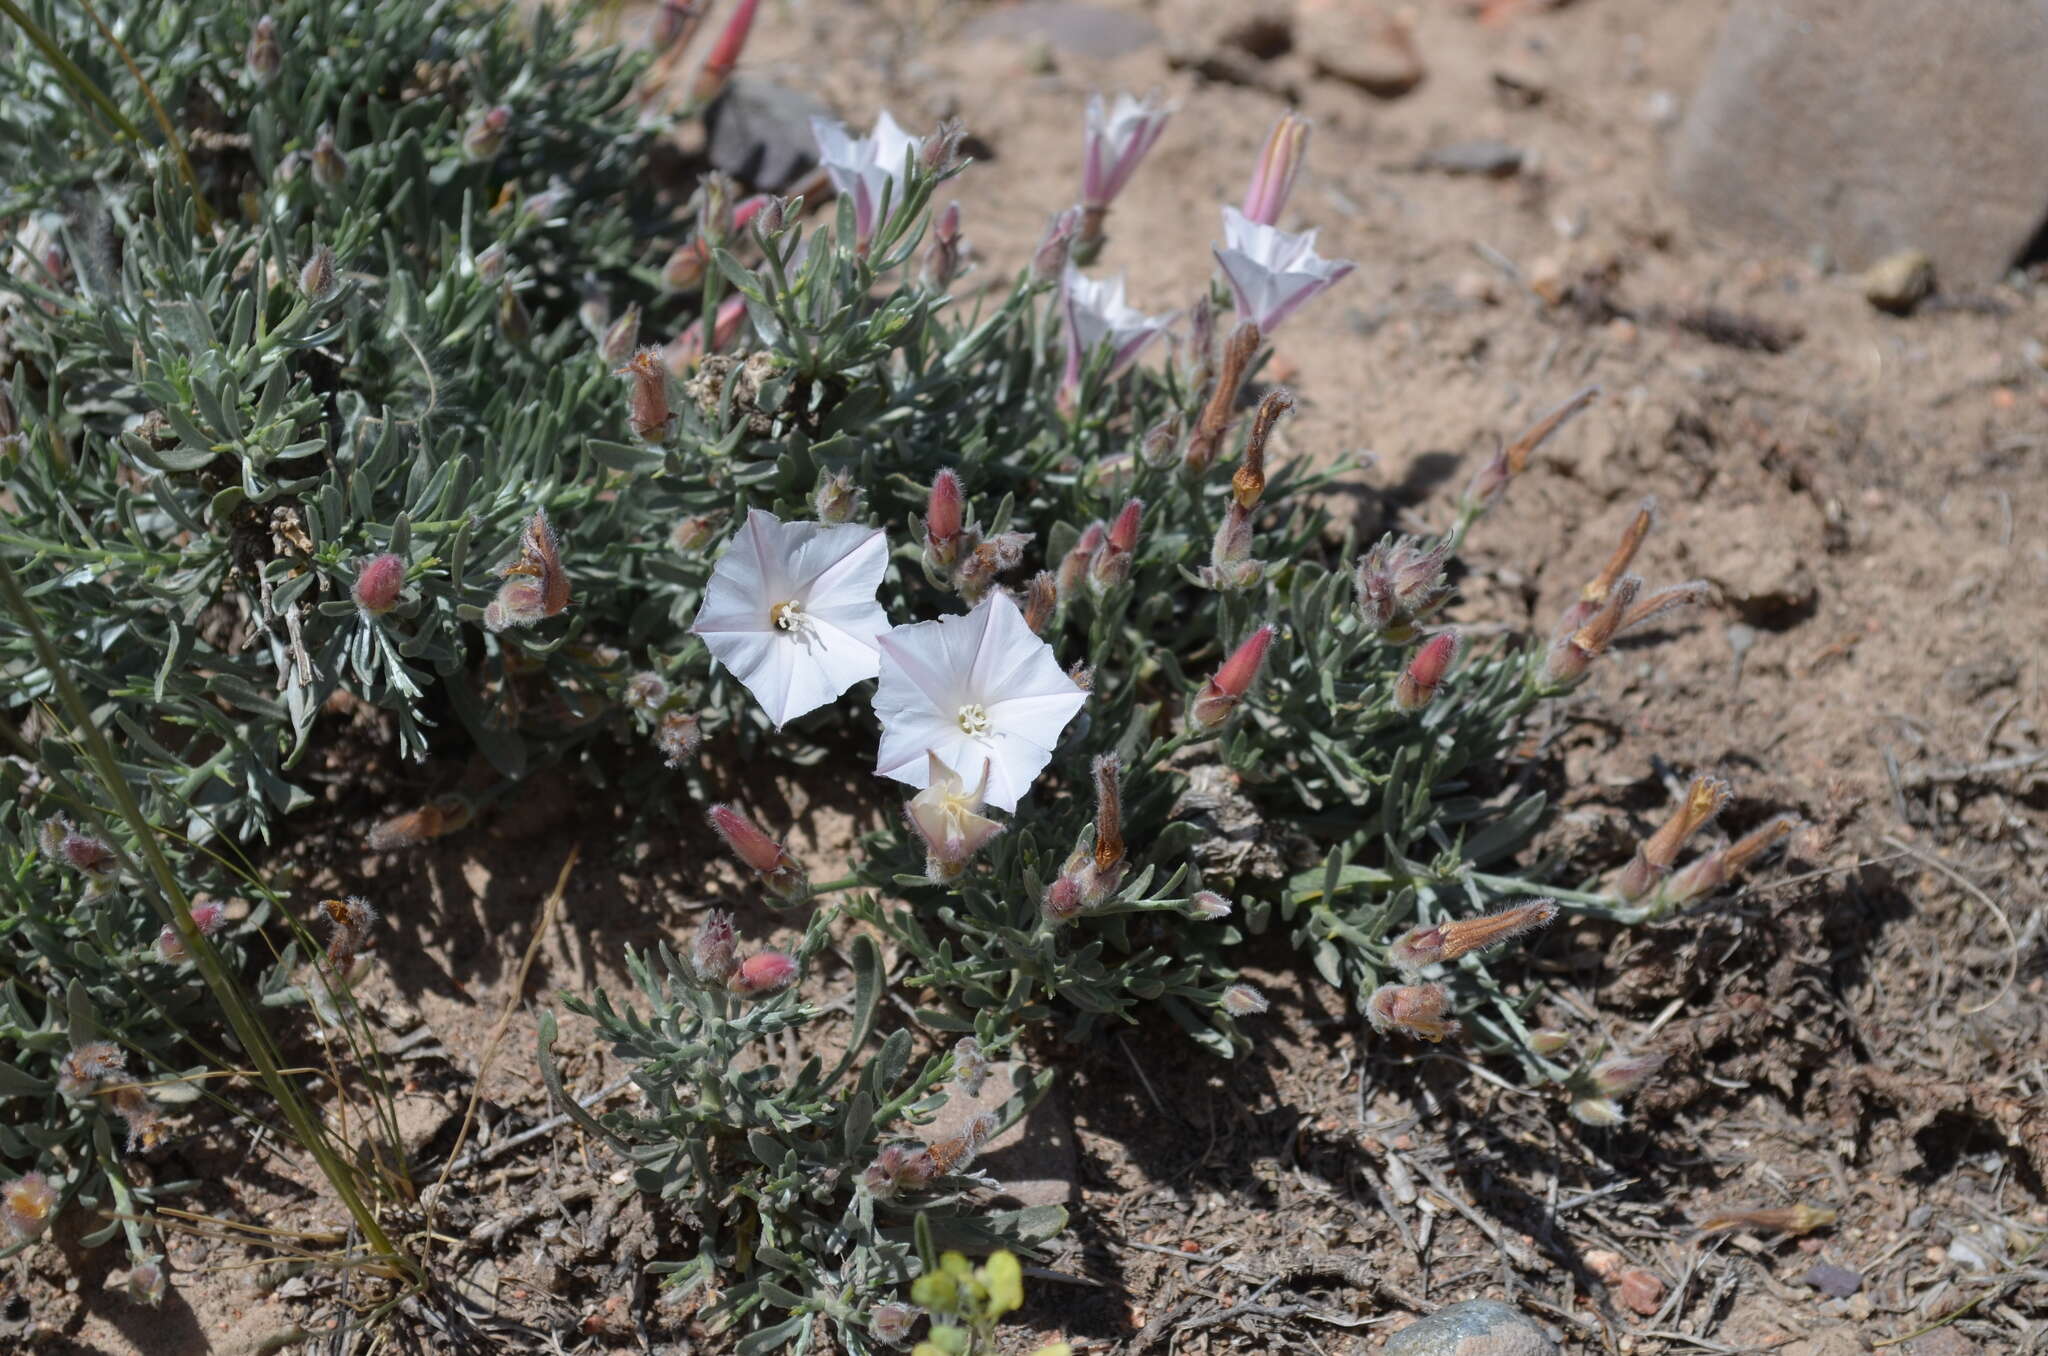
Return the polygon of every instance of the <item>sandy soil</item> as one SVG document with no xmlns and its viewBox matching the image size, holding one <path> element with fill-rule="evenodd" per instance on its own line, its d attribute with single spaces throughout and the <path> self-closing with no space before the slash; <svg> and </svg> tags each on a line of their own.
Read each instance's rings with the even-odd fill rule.
<svg viewBox="0 0 2048 1356">
<path fill-rule="evenodd" d="M 1615 1036 L 1672 1050 L 1672 1071 L 1627 1131 L 1595 1133 L 1449 1055 L 1388 1052 L 1283 950 L 1259 955 L 1277 1002 L 1261 1055 L 1230 1065 L 1197 1060 L 1165 1029 L 1067 1051 L 1080 1204 L 1025 1317 L 1088 1351 L 1375 1351 L 1405 1313 L 1480 1294 L 1515 1300 L 1575 1351 L 1848 1351 L 1902 1339 L 1913 1354 L 2048 1349 L 2042 1273 L 2001 1266 L 2048 1230 L 2044 907 L 2048 796 L 2041 639 L 2048 634 L 2048 374 L 2037 359 L 2048 321 L 2040 280 L 1939 299 L 1905 320 L 1873 311 L 1853 280 L 1695 235 L 1663 183 L 1662 144 L 1726 5 L 1630 0 L 1508 6 L 1489 24 L 1459 4 L 1415 7 L 1413 45 L 1427 78 L 1393 100 L 1315 74 L 1309 55 L 1327 23 L 1376 11 L 1356 2 L 1124 5 L 1163 36 L 1111 58 L 971 33 L 998 6 L 913 0 L 844 4 L 765 5 L 746 69 L 816 94 L 864 125 L 881 105 L 915 128 L 961 116 L 982 159 L 952 186 L 993 286 L 1077 191 L 1081 103 L 1091 89 L 1165 89 L 1183 108 L 1112 219 L 1108 256 L 1146 309 L 1184 306 L 1207 279 L 1218 203 L 1237 200 L 1262 138 L 1290 95 L 1317 125 L 1292 215 L 1359 270 L 1278 335 L 1276 372 L 1302 399 L 1285 436 L 1296 455 L 1376 454 L 1350 496 L 1363 532 L 1409 518 L 1434 524 L 1492 442 L 1586 383 L 1605 392 L 1474 537 L 1458 618 L 1545 631 L 1647 494 L 1665 509 L 1639 564 L 1652 583 L 1705 577 L 1716 604 L 1633 645 L 1529 742 L 1528 757 L 1563 809 L 1545 842 L 1586 873 L 1618 864 L 1688 774 L 1714 771 L 1737 787 L 1727 829 L 1790 809 L 1810 821 L 1791 862 L 1710 913 L 1634 933 L 1589 926 L 1556 936 L 1540 952 L 1559 1005 Z M 520 1003 L 483 1084 L 484 1125 L 501 1138 L 549 1114 L 533 1060 L 533 1007 L 561 989 L 620 984 L 620 948 L 677 936 L 732 888 L 697 829 L 630 861 L 608 848 L 623 824 L 550 777 L 493 822 L 405 858 L 363 858 L 349 837 L 406 802 L 419 771 L 378 772 L 335 806 L 345 828 L 290 845 L 306 885 L 378 892 L 393 923 L 373 1007 L 396 1046 L 413 1033 L 407 1135 L 427 1158 L 447 1150 L 499 1013 Z M 616 1165 L 566 1131 L 496 1160 L 463 1188 L 468 1231 L 526 1202 L 547 1207 L 488 1247 L 446 1246 L 510 1350 L 564 1349 L 705 1350 L 636 1273 L 669 1226 L 608 1195 Z M 341 1280 L 292 1274 L 239 1246 L 188 1241 L 172 1250 L 180 1296 L 151 1318 L 98 1290 L 104 1258 L 30 1280 L 53 1352 L 241 1352 L 334 1318 Z M 195 1208 L 279 1227 L 329 1227 L 332 1213 L 273 1147 L 199 1137 L 183 1152 L 217 1182 Z M 1699 1230 L 1716 1212 L 1802 1203 L 1837 1208 L 1840 1222 L 1803 1239 Z M 859 790 L 807 784 L 806 851 L 829 857 L 864 813 Z M 1520 148 L 1524 168 L 1504 178 L 1408 170 L 1429 150 L 1483 138 Z M 522 993 L 512 989 L 544 895 L 574 842 L 583 854 Z M 565 1073 L 586 1094 L 619 1077 L 577 1021 L 564 1026 Z M 1859 1273 L 1856 1294 L 1830 1299 L 1806 1279 L 1819 1262 Z M 1913 1335 L 1973 1299 L 1962 1320 Z"/>
</svg>

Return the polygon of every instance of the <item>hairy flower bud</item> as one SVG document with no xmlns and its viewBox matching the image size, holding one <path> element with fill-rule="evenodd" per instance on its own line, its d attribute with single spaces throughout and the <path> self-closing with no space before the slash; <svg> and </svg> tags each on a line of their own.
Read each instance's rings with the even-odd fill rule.
<svg viewBox="0 0 2048 1356">
<path fill-rule="evenodd" d="M 710 251 L 708 243 L 700 237 L 684 244 L 673 251 L 663 265 L 660 276 L 663 286 L 673 291 L 688 291 L 696 289 L 703 281 L 710 265 Z"/>
<path fill-rule="evenodd" d="M 331 127 L 323 126 L 318 133 L 314 147 L 310 154 L 311 177 L 320 187 L 331 189 L 338 187 L 347 179 L 349 171 L 348 159 L 336 143 Z"/>
<path fill-rule="evenodd" d="M 679 768 L 685 759 L 697 749 L 703 740 L 698 717 L 677 711 L 663 714 L 657 723 L 654 736 L 657 748 L 663 753 L 666 766 L 671 769 Z"/>
<path fill-rule="evenodd" d="M 610 322 L 603 332 L 599 345 L 601 358 L 608 363 L 627 363 L 637 349 L 641 314 L 638 303 L 629 305 L 622 314 Z"/>
<path fill-rule="evenodd" d="M 1654 1053 L 1632 1056 L 1611 1056 L 1594 1065 L 1587 1075 L 1588 1084 L 1601 1096 L 1616 1098 L 1634 1093 L 1646 1084 L 1667 1061 L 1667 1054 Z"/>
<path fill-rule="evenodd" d="M 1455 629 L 1447 629 L 1432 636 L 1419 648 L 1410 662 L 1396 680 L 1393 691 L 1393 702 L 1398 709 L 1408 712 L 1418 711 L 1431 703 L 1457 657 L 1462 640 Z"/>
<path fill-rule="evenodd" d="M 1670 905 L 1682 904 L 1709 895 L 1723 887 L 1753 860 L 1796 829 L 1801 822 L 1796 815 L 1785 814 L 1774 817 L 1733 843 L 1713 850 L 1670 877 L 1660 894 L 1660 899 Z"/>
<path fill-rule="evenodd" d="M 283 55 L 274 20 L 267 15 L 255 19 L 245 51 L 246 68 L 252 80 L 259 86 L 267 86 L 276 79 L 282 69 Z"/>
<path fill-rule="evenodd" d="M 1214 921 L 1230 916 L 1233 911 L 1231 903 L 1222 895 L 1214 891 L 1202 890 L 1195 893 L 1189 900 L 1190 910 L 1194 916 L 1206 921 Z"/>
<path fill-rule="evenodd" d="M 1096 794 L 1094 867 L 1104 876 L 1120 869 L 1125 857 L 1126 848 L 1122 831 L 1121 772 L 1120 759 L 1113 753 L 1098 755 L 1090 766 Z"/>
<path fill-rule="evenodd" d="M 42 824 L 39 831 L 40 844 L 45 856 L 92 878 L 109 875 L 118 865 L 118 858 L 110 846 L 101 840 L 77 831 L 64 816 L 54 816 Z"/>
<path fill-rule="evenodd" d="M 345 898 L 324 900 L 321 905 L 331 930 L 326 957 L 329 968 L 337 977 L 346 978 L 363 950 L 369 947 L 370 933 L 378 916 L 374 907 L 361 897 L 351 896 Z"/>
<path fill-rule="evenodd" d="M 40 1172 L 30 1171 L 0 1185 L 0 1221 L 4 1221 L 9 1235 L 16 1244 L 26 1243 L 41 1235 L 54 1217 L 59 1201 L 59 1193 Z"/>
<path fill-rule="evenodd" d="M 1543 680 L 1553 687 L 1571 687 L 1584 679 L 1594 659 L 1605 653 L 1632 608 L 1641 586 L 1640 578 L 1627 574 L 1615 583 L 1606 601 L 1590 619 L 1574 631 L 1555 640 L 1544 657 Z"/>
<path fill-rule="evenodd" d="M 924 550 L 926 563 L 942 573 L 958 562 L 965 525 L 964 493 L 957 473 L 943 468 L 935 477 L 929 492 L 924 525 Z"/>
<path fill-rule="evenodd" d="M 1063 924 L 1079 914 L 1085 906 L 1083 895 L 1084 887 L 1078 876 L 1062 872 L 1046 889 L 1042 903 L 1042 911 L 1045 918 L 1054 925 Z"/>
<path fill-rule="evenodd" d="M 1179 411 L 1169 413 L 1147 431 L 1142 443 L 1141 458 L 1144 465 L 1153 469 L 1165 469 L 1177 463 L 1180 457 L 1179 444 L 1182 432 L 1182 420 Z"/>
<path fill-rule="evenodd" d="M 1597 1128 L 1611 1128 L 1623 1124 L 1627 1117 L 1618 1102 L 1605 1098 L 1579 1098 L 1570 1103 L 1569 1111 L 1573 1118 L 1586 1125 Z"/>
<path fill-rule="evenodd" d="M 1075 207 L 1053 216 L 1032 257 L 1031 272 L 1034 281 L 1043 284 L 1057 283 L 1064 277 L 1074 237 L 1081 225 L 1082 209 Z"/>
<path fill-rule="evenodd" d="M 1454 960 L 1467 953 L 1503 943 L 1549 925 L 1560 911 L 1554 900 L 1543 899 L 1516 905 L 1478 917 L 1416 927 L 1388 946 L 1388 960 L 1401 969 L 1412 972 L 1438 962 Z"/>
<path fill-rule="evenodd" d="M 993 1065 L 975 1037 L 964 1036 L 953 1046 L 954 1078 L 968 1098 L 977 1097 Z"/>
<path fill-rule="evenodd" d="M 1129 499 L 1108 529 L 1103 543 L 1089 563 L 1089 583 L 1099 595 L 1128 580 L 1132 564 L 1132 557 L 1139 540 L 1143 507 L 1141 500 Z"/>
<path fill-rule="evenodd" d="M 1058 594 L 1055 576 L 1047 571 L 1039 571 L 1027 584 L 1022 612 L 1027 626 L 1033 634 L 1043 637 L 1052 623 L 1057 608 Z"/>
<path fill-rule="evenodd" d="M 514 626 L 530 625 L 563 612 L 570 603 L 570 581 L 560 558 L 560 541 L 542 508 L 530 517 L 522 530 L 516 559 L 501 570 L 501 582 L 496 598 L 484 609 L 483 623 L 494 634 Z"/>
<path fill-rule="evenodd" d="M 381 615 L 392 611 L 400 601 L 405 584 L 406 566 L 403 557 L 389 553 L 375 556 L 360 567 L 352 588 L 352 596 L 359 609 L 366 615 Z"/>
<path fill-rule="evenodd" d="M 1552 1029 L 1540 1029 L 1529 1033 L 1528 1046 L 1533 1052 L 1542 1056 L 1555 1054 L 1567 1048 L 1571 1041 L 1570 1035 L 1564 1031 Z"/>
<path fill-rule="evenodd" d="M 474 120 L 463 134 L 461 146 L 464 157 L 472 161 L 484 161 L 494 158 L 502 148 L 511 125 L 513 112 L 509 106 L 501 104 L 488 109 Z"/>
<path fill-rule="evenodd" d="M 1248 320 L 1237 325 L 1226 342 L 1214 385 L 1188 441 L 1183 460 L 1184 470 L 1192 477 L 1198 478 L 1206 474 L 1218 455 L 1234 414 L 1239 391 L 1262 341 L 1260 327 Z"/>
<path fill-rule="evenodd" d="M 737 943 L 732 916 L 727 912 L 715 909 L 707 912 L 694 937 L 692 949 L 692 970 L 697 978 L 709 984 L 724 984 L 739 967 L 736 951 Z"/>
<path fill-rule="evenodd" d="M 1198 730 L 1215 730 L 1230 718 L 1251 688 L 1261 669 L 1276 628 L 1267 624 L 1259 628 L 1236 649 L 1212 677 L 1205 682 L 1190 708 L 1190 719 Z"/>
<path fill-rule="evenodd" d="M 1668 877 L 1684 844 L 1719 813 L 1733 796 L 1725 782 L 1711 777 L 1697 777 L 1692 782 L 1683 801 L 1654 835 L 1640 844 L 1627 866 L 1617 875 L 1613 888 L 1615 896 L 1626 902 L 1634 902 L 1649 894 Z"/>
<path fill-rule="evenodd" d="M 726 981 L 728 991 L 741 998 L 752 1000 L 770 997 L 790 987 L 797 979 L 798 965 L 792 957 L 777 951 L 763 951 L 750 956 L 729 975 Z"/>
<path fill-rule="evenodd" d="M 298 285 L 303 296 L 309 301 L 322 302 L 333 296 L 338 286 L 336 259 L 330 246 L 323 244 L 318 245 L 299 270 Z"/>
<path fill-rule="evenodd" d="M 509 340 L 515 343 L 523 343 L 530 338 L 532 331 L 532 316 L 523 299 L 515 287 L 508 285 L 501 289 L 497 316 L 500 331 Z"/>
<path fill-rule="evenodd" d="M 1579 598 L 1563 613 L 1555 632 L 1556 637 L 1567 636 L 1591 619 L 1606 600 L 1615 583 L 1627 572 L 1639 548 L 1655 524 L 1656 502 L 1655 497 L 1645 497 L 1606 564 L 1596 577 L 1583 586 Z"/>
<path fill-rule="evenodd" d="M 958 118 L 946 118 L 941 120 L 933 130 L 920 141 L 918 151 L 919 165 L 927 174 L 943 178 L 958 166 L 961 145 L 966 135 L 964 123 Z"/>
<path fill-rule="evenodd" d="M 1512 443 L 1503 447 L 1474 475 L 1464 494 L 1464 513 L 1475 516 L 1485 512 L 1500 500 L 1514 477 L 1525 471 L 1534 452 L 1559 429 L 1591 404 L 1601 393 L 1597 386 L 1583 389 L 1540 419 Z"/>
<path fill-rule="evenodd" d="M 1292 110 L 1284 113 L 1270 134 L 1249 184 L 1241 212 L 1248 221 L 1267 226 L 1277 225 L 1305 158 L 1312 123 Z"/>
<path fill-rule="evenodd" d="M 94 1041 L 73 1047 L 59 1063 L 56 1085 L 59 1092 L 67 1097 L 82 1098 L 89 1096 L 98 1088 L 103 1080 L 126 1073 L 126 1054 L 121 1048 L 109 1041 Z"/>
<path fill-rule="evenodd" d="M 1294 400 L 1290 393 L 1277 389 L 1266 393 L 1258 406 L 1239 466 L 1233 477 L 1233 496 L 1237 505 L 1247 510 L 1257 507 L 1265 487 L 1265 457 L 1266 447 L 1274 426 L 1282 415 L 1293 408 Z"/>
<path fill-rule="evenodd" d="M 1374 1030 L 1384 1035 L 1399 1031 L 1433 1042 L 1456 1037 L 1461 1029 L 1460 1024 L 1448 1016 L 1450 1000 L 1442 984 L 1413 985 L 1389 984 L 1380 986 L 1367 998 L 1366 1015 Z"/>
<path fill-rule="evenodd" d="M 224 905 L 216 901 L 208 901 L 191 905 L 189 915 L 194 926 L 202 935 L 213 936 L 225 922 L 226 909 Z M 188 958 L 189 952 L 181 935 L 175 927 L 167 924 L 160 932 L 157 944 L 159 957 L 167 963 L 176 963 Z"/>
<path fill-rule="evenodd" d="M 887 1346 L 901 1346 L 908 1340 L 919 1314 L 917 1309 L 901 1303 L 884 1303 L 876 1306 L 869 1312 L 868 1329 L 871 1336 Z"/>
<path fill-rule="evenodd" d="M 808 878 L 803 869 L 782 845 L 770 838 L 746 816 L 730 805 L 717 805 L 708 813 L 709 822 L 736 858 L 754 871 L 773 892 L 787 900 L 802 898 L 808 893 Z"/>
<path fill-rule="evenodd" d="M 1090 564 L 1106 539 L 1107 526 L 1098 520 L 1090 524 L 1062 559 L 1056 576 L 1058 597 L 1063 601 L 1070 600 L 1078 594 L 1087 578 Z"/>
<path fill-rule="evenodd" d="M 828 524 L 838 524 L 850 522 L 859 516 L 863 507 L 863 497 L 851 473 L 843 469 L 822 474 L 812 494 L 813 509 L 819 521 Z"/>
<path fill-rule="evenodd" d="M 1270 1009 L 1270 1001 L 1261 991 L 1252 985 L 1240 983 L 1227 987 L 1220 996 L 1219 1005 L 1225 1012 L 1234 1017 L 1245 1017 L 1262 1014 Z"/>
<path fill-rule="evenodd" d="M 502 279 L 507 261 L 507 252 L 503 243 L 494 243 L 475 255 L 473 262 L 476 275 L 483 282 L 494 283 Z"/>
<path fill-rule="evenodd" d="M 924 285 L 942 292 L 959 276 L 962 266 L 963 240 L 961 234 L 961 208 L 955 200 L 934 217 L 928 246 L 921 266 Z"/>
<path fill-rule="evenodd" d="M 666 438 L 673 419 L 669 391 L 669 375 L 662 363 L 659 351 L 651 347 L 642 347 L 615 374 L 626 379 L 629 385 L 628 421 L 635 435 L 645 442 L 658 444 Z"/>
</svg>

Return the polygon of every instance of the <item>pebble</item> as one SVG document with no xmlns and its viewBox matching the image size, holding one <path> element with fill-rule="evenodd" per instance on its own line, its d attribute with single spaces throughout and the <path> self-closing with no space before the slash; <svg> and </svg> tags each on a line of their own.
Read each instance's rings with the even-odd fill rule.
<svg viewBox="0 0 2048 1356">
<path fill-rule="evenodd" d="M 708 137 L 707 156 L 714 167 L 770 192 L 790 188 L 818 162 L 810 119 L 815 116 L 834 116 L 828 107 L 808 93 L 745 75 L 735 76 L 706 114 Z"/>
<path fill-rule="evenodd" d="M 1385 1356 L 1559 1356 L 1559 1350 L 1541 1326 L 1506 1303 L 1488 1298 L 1451 1304 L 1395 1333 L 1384 1346 Z"/>
<path fill-rule="evenodd" d="M 1862 1287 L 1864 1278 L 1859 1272 L 1826 1263 L 1819 1263 L 1808 1269 L 1802 1278 L 1804 1283 L 1830 1297 L 1845 1298 L 1854 1294 Z"/>
<path fill-rule="evenodd" d="M 1296 17 L 1301 30 L 1295 36 L 1296 45 L 1311 54 L 1311 64 L 1317 75 L 1344 82 L 1374 97 L 1389 100 L 1408 94 L 1424 80 L 1427 72 L 1407 26 L 1400 19 L 1371 16 L 1349 7 L 1303 8 Z"/>
<path fill-rule="evenodd" d="M 1906 315 L 1935 290 L 1934 262 L 1924 251 L 1906 250 L 1888 256 L 1868 269 L 1861 279 L 1863 295 L 1872 306 L 1892 314 Z"/>
<path fill-rule="evenodd" d="M 1642 1316 L 1650 1316 L 1659 1312 L 1665 1293 L 1664 1283 L 1651 1272 L 1638 1268 L 1621 1273 L 1618 1288 L 1619 1299 L 1624 1306 Z"/>
</svg>

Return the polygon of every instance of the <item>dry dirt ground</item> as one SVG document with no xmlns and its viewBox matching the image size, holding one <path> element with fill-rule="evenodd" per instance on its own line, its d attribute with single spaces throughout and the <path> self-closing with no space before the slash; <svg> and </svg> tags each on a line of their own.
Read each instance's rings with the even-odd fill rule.
<svg viewBox="0 0 2048 1356">
<path fill-rule="evenodd" d="M 863 125 L 884 105 L 914 129 L 961 116 L 981 159 L 953 184 L 993 287 L 1076 190 L 1081 102 L 1092 89 L 1165 89 L 1182 109 L 1113 217 L 1107 258 L 1146 310 L 1184 306 L 1207 278 L 1218 203 L 1236 200 L 1267 127 L 1292 98 L 1317 124 L 1292 214 L 1359 270 L 1279 335 L 1276 373 L 1300 395 L 1290 452 L 1377 456 L 1341 502 L 1367 532 L 1404 519 L 1434 524 L 1492 442 L 1585 383 L 1605 392 L 1474 537 L 1458 619 L 1540 633 L 1603 559 L 1643 495 L 1664 505 L 1640 564 L 1652 583 L 1704 576 L 1716 605 L 1634 644 L 1523 750 L 1563 810 L 1543 844 L 1570 878 L 1616 865 L 1695 771 L 1735 783 L 1734 831 L 1789 809 L 1808 819 L 1791 859 L 1711 910 L 1648 929 L 1568 929 L 1536 950 L 1560 1014 L 1674 1057 L 1627 1129 L 1597 1132 L 1453 1053 L 1388 1049 L 1282 949 L 1260 953 L 1261 980 L 1279 999 L 1252 1058 L 1212 1063 L 1163 1028 L 1040 1056 L 1061 1064 L 1078 1150 L 1075 1226 L 1046 1262 L 1014 1345 L 1058 1332 L 1084 1352 L 1374 1352 L 1409 1313 L 1482 1294 L 1512 1300 L 1575 1351 L 1834 1353 L 1895 1345 L 1915 1355 L 2048 1350 L 2048 1063 L 2044 871 L 2048 871 L 2048 489 L 2048 304 L 2039 279 L 1942 296 L 1908 319 L 1871 310 L 1852 279 L 1695 235 L 1662 181 L 1662 143 L 1727 7 L 1719 0 L 1624 0 L 1414 7 L 1420 87 L 1387 100 L 1314 72 L 1326 24 L 1376 12 L 1353 0 L 1278 5 L 1124 4 L 1160 37 L 1109 57 L 972 31 L 1002 6 L 921 0 L 765 5 L 746 69 L 815 94 Z M 378 896 L 391 922 L 372 1004 L 408 1071 L 407 1132 L 429 1162 L 446 1153 L 501 1010 L 522 1001 L 483 1083 L 481 1142 L 498 1143 L 550 1114 L 534 1063 L 534 1008 L 562 989 L 621 988 L 620 949 L 680 937 L 707 903 L 738 900 L 747 926 L 771 926 L 735 889 L 687 812 L 653 852 L 627 861 L 611 846 L 626 821 L 565 780 L 541 779 L 492 822 L 408 856 L 363 856 L 358 836 L 432 778 L 408 768 L 376 772 L 335 798 L 342 826 L 285 848 L 307 891 L 338 886 Z M 638 1275 L 671 1227 L 615 1193 L 617 1163 L 564 1129 L 465 1172 L 438 1252 L 515 1350 L 715 1350 Z M 258 1352 L 331 1318 L 362 1286 L 190 1238 L 174 1245 L 175 1297 L 150 1316 L 100 1291 L 101 1257 L 42 1272 L 28 1290 L 61 1352 Z M 198 1134 L 183 1151 L 211 1184 L 194 1208 L 278 1228 L 327 1228 L 332 1213 L 275 1145 Z M 802 792 L 739 788 L 818 857 L 838 851 L 872 803 L 807 771 Z M 1412 169 L 1432 149 L 1483 138 L 1521 149 L 1522 169 L 1500 178 Z M 1830 1207 L 1837 1222 L 1805 1236 L 1698 1227 L 1730 1210 Z M 562 1041 L 571 1086 L 595 1093 L 621 1074 L 573 1018 Z M 513 991 L 540 905 L 573 843 L 583 854 L 522 990 Z M 690 794 L 735 794 L 711 776 Z"/>
</svg>

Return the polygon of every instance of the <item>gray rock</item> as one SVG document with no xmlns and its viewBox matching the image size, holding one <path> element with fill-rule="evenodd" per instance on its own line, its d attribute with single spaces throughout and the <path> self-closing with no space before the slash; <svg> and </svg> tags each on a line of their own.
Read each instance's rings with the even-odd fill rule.
<svg viewBox="0 0 2048 1356">
<path fill-rule="evenodd" d="M 1160 31 L 1149 20 L 1134 14 L 1070 0 L 1027 0 L 980 16 L 967 25 L 964 33 L 970 40 L 1013 39 L 1043 42 L 1055 49 L 1075 55 L 1103 59 L 1124 56 L 1160 41 Z"/>
<path fill-rule="evenodd" d="M 1858 272 L 1903 249 L 1925 249 L 1945 278 L 1992 282 L 2023 255 L 2048 213 L 2048 0 L 2007 0 L 2003 3 L 1930 4 L 1925 0 L 1736 0 L 1706 74 L 1673 140 L 1673 185 L 1702 227 L 1752 244 L 1799 255 L 1821 246 L 1845 269 Z"/>
<path fill-rule="evenodd" d="M 712 165 L 744 183 L 775 193 L 791 188 L 817 164 L 817 153 L 810 125 L 812 116 L 833 117 L 832 110 L 808 94 L 756 78 L 736 75 L 706 114 L 708 138 L 707 155 Z"/>
<path fill-rule="evenodd" d="M 1384 1346 L 1385 1356 L 1559 1356 L 1559 1350 L 1541 1326 L 1504 1302 L 1487 1298 L 1451 1304 L 1395 1333 Z"/>
</svg>

